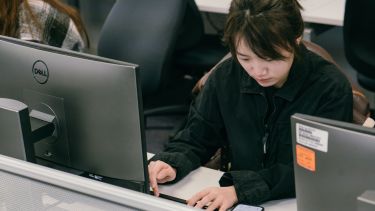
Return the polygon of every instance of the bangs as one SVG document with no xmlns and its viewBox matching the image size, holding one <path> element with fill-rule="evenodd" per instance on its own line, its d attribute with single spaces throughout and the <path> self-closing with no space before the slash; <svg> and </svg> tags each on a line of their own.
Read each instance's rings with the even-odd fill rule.
<svg viewBox="0 0 375 211">
<path fill-rule="evenodd" d="M 296 40 L 303 35 L 303 21 L 299 11 L 300 9 L 299 5 L 290 0 L 285 0 L 287 3 L 282 0 L 261 0 L 249 1 L 233 0 L 231 6 L 230 12 L 225 27 L 223 40 L 228 46 L 231 51 L 232 55 L 235 55 L 238 44 L 238 38 L 243 38 L 243 39 L 251 50 L 260 58 L 267 60 L 283 60 L 288 59 L 281 53 L 285 51 L 296 54 L 298 58 L 299 49 L 299 45 Z"/>
<path fill-rule="evenodd" d="M 258 57 L 263 59 L 278 60 L 283 60 L 287 58 L 281 53 L 284 49 L 292 54 L 294 51 L 292 46 L 296 39 L 289 40 L 288 32 L 285 32 L 285 25 L 283 26 L 277 20 L 277 18 L 271 19 L 265 17 L 261 15 L 257 17 L 249 19 L 247 24 L 242 27 L 242 30 L 238 32 L 236 38 L 242 37 L 246 42 L 248 46 Z"/>
</svg>

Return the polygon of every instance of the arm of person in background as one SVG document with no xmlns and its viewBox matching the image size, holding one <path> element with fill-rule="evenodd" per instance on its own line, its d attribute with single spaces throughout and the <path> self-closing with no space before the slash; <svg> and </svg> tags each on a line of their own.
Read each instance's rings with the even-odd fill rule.
<svg viewBox="0 0 375 211">
<path fill-rule="evenodd" d="M 31 41 L 76 51 L 83 51 L 86 46 L 85 42 L 75 23 L 69 15 L 53 7 L 45 1 L 37 0 L 29 0 L 29 1 L 21 3 L 19 14 L 19 26 L 18 30 L 20 39 L 24 40 Z M 86 34 L 84 28 L 82 33 Z"/>
</svg>

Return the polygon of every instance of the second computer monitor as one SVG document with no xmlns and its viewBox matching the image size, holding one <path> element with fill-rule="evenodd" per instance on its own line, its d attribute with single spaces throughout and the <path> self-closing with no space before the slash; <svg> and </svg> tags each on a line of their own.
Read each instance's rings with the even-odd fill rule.
<svg viewBox="0 0 375 211">
<path fill-rule="evenodd" d="M 298 210 L 311 211 L 330 211 L 334 210 L 347 211 L 357 210 L 362 202 L 358 199 L 375 190 L 375 129 L 371 128 L 365 128 L 359 125 L 299 114 L 296 114 L 291 117 L 294 158 L 294 167 L 296 188 L 297 206 Z"/>
</svg>

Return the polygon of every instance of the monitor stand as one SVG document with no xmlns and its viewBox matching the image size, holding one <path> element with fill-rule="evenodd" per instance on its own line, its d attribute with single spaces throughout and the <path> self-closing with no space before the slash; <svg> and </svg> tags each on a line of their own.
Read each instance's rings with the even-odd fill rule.
<svg viewBox="0 0 375 211">
<path fill-rule="evenodd" d="M 57 130 L 56 131 L 57 126 L 56 117 L 47 113 L 41 112 L 33 109 L 30 113 L 27 105 L 19 101 L 11 99 L 0 98 L 0 154 L 24 160 L 55 169 L 92 179 L 133 190 L 145 193 L 149 193 L 149 189 L 145 184 L 147 183 L 140 181 L 133 181 L 113 178 L 97 175 L 91 173 L 78 170 L 58 164 L 54 162 L 35 155 L 34 143 L 49 137 L 56 136 Z"/>
<path fill-rule="evenodd" d="M 0 153 L 4 155 L 35 163 L 34 148 L 34 143 L 52 135 L 55 129 L 55 117 L 41 112 L 33 111 L 29 112 L 27 105 L 19 101 L 5 98 L 0 98 L 0 148 Z M 34 123 L 32 125 L 30 120 Z"/>
</svg>

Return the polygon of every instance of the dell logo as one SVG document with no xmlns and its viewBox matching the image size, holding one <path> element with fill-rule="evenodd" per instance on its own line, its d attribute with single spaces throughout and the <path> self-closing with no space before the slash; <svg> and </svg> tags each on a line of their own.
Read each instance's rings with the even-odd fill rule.
<svg viewBox="0 0 375 211">
<path fill-rule="evenodd" d="M 32 73 L 34 78 L 37 82 L 41 84 L 45 84 L 48 80 L 49 76 L 49 73 L 47 65 L 42 61 L 40 60 L 36 60 L 38 61 L 34 62 L 32 69 Z"/>
</svg>

